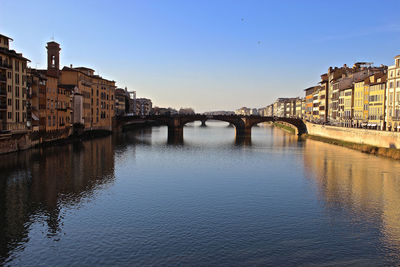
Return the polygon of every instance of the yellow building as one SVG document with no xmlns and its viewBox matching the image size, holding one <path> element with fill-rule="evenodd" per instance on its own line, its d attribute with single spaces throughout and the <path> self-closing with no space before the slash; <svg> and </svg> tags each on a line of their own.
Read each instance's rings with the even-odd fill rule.
<svg viewBox="0 0 400 267">
<path fill-rule="evenodd" d="M 354 87 L 352 84 L 350 87 L 343 90 L 343 116 L 343 126 L 348 127 L 352 127 L 354 126 L 353 121 L 353 101 Z"/>
<path fill-rule="evenodd" d="M 9 42 L 13 40 L 6 36 L 0 34 L 0 131 L 22 131 L 27 130 L 27 112 L 26 108 L 27 94 L 27 63 L 29 60 L 25 58 L 21 54 L 9 49 Z"/>
<path fill-rule="evenodd" d="M 361 127 L 365 125 L 367 125 L 367 117 L 364 116 L 364 112 L 365 106 L 364 107 L 365 97 L 369 97 L 364 94 L 368 91 L 366 88 L 365 80 L 363 80 L 354 83 L 354 90 L 353 111 L 353 122 L 355 127 Z"/>
<path fill-rule="evenodd" d="M 386 118 L 386 129 L 390 131 L 400 131 L 400 55 L 395 57 L 395 65 L 389 66 L 388 71 L 387 77 L 386 92 L 386 112 L 385 110 Z"/>
<path fill-rule="evenodd" d="M 73 85 L 77 88 L 78 92 L 83 95 L 83 111 L 82 111 L 85 130 L 112 130 L 112 122 L 114 115 L 115 82 L 103 78 L 94 74 L 94 70 L 84 67 L 71 68 L 73 67 L 64 67 L 61 71 L 61 76 L 60 80 L 62 85 Z"/>
<path fill-rule="evenodd" d="M 371 76 L 370 77 L 369 91 L 368 118 L 368 123 L 370 128 L 375 129 L 383 130 L 386 128 L 385 121 L 385 106 L 386 84 L 386 74 L 376 74 Z"/>
</svg>

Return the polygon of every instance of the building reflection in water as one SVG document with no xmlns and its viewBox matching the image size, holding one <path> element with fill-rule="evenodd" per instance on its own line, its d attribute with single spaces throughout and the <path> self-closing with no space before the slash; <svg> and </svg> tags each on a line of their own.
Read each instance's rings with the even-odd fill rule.
<svg viewBox="0 0 400 267">
<path fill-rule="evenodd" d="M 379 224 L 379 230 L 381 234 L 384 247 L 379 249 L 386 250 L 391 257 L 396 258 L 397 263 L 400 259 L 400 174 L 398 171 L 400 168 L 399 162 L 390 159 L 380 158 L 344 148 L 326 144 L 310 140 L 307 140 L 304 146 L 304 167 L 307 177 L 311 177 L 317 182 L 321 200 L 325 203 L 325 208 L 330 209 L 341 207 L 349 210 L 356 220 L 371 221 Z"/>
<path fill-rule="evenodd" d="M 47 225 L 49 238 L 61 232 L 62 222 L 60 212 L 61 206 L 71 206 L 79 204 L 83 198 L 91 198 L 98 187 L 114 182 L 114 164 L 113 141 L 112 137 L 106 137 L 86 142 L 42 149 L 36 149 L 14 154 L 4 155 L 0 157 L 0 210 L 0 266 L 9 257 L 12 250 L 23 245 L 27 241 L 30 225 L 41 216 Z"/>
</svg>

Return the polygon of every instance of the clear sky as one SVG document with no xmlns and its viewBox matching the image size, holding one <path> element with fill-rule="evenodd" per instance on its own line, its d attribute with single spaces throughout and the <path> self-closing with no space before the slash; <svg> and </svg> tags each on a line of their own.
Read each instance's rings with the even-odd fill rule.
<svg viewBox="0 0 400 267">
<path fill-rule="evenodd" d="M 400 53 L 400 0 L 371 1 L 367 0 L 327 1 L 320 0 L 266 1 L 211 0 L 207 1 L 175 0 L 105 1 L 96 0 L 40 1 L 0 0 L 0 33 L 15 39 L 10 45 L 31 60 L 31 67 L 46 68 L 46 44 L 52 37 L 61 44 L 61 65 L 88 66 L 106 78 L 116 80 L 118 86 L 136 90 L 138 97 L 150 97 L 157 106 L 192 107 L 199 112 L 211 110 L 233 110 L 242 106 L 261 107 L 268 105 L 278 97 L 293 97 L 303 95 L 303 89 L 316 84 L 320 76 L 330 66 L 352 65 L 355 61 L 365 61 L 392 66 L 394 56 Z"/>
</svg>

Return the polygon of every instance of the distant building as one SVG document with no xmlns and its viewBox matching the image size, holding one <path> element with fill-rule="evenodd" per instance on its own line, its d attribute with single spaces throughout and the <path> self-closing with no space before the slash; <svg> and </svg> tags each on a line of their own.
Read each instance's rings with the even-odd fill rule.
<svg viewBox="0 0 400 267">
<path fill-rule="evenodd" d="M 125 116 L 127 113 L 127 108 L 129 111 L 129 95 L 126 90 L 121 88 L 117 88 L 115 91 L 115 115 L 118 116 Z M 128 106 L 127 104 L 128 102 Z"/>
<path fill-rule="evenodd" d="M 242 108 L 236 110 L 235 113 L 237 115 L 244 115 L 246 116 L 251 115 L 252 110 L 251 109 L 246 107 L 242 107 Z"/>
<path fill-rule="evenodd" d="M 270 117 L 274 116 L 274 108 L 273 104 L 271 104 L 266 107 L 266 111 L 265 116 L 269 116 Z"/>
<path fill-rule="evenodd" d="M 296 98 L 295 105 L 295 117 L 297 118 L 301 118 L 299 119 L 303 118 L 302 109 L 302 100 L 303 99 L 299 98 L 297 100 Z"/>
<path fill-rule="evenodd" d="M 296 111 L 295 113 L 296 102 L 297 98 L 279 98 L 274 102 L 273 106 L 273 110 L 274 116 L 281 117 L 295 117 Z"/>
<path fill-rule="evenodd" d="M 154 115 L 167 115 L 167 116 L 179 114 L 177 110 L 170 107 L 166 108 L 158 107 L 156 106 L 152 108 L 151 114 Z"/>
<path fill-rule="evenodd" d="M 152 102 L 150 99 L 142 98 L 137 98 L 136 101 L 136 114 L 139 115 L 148 115 L 151 113 L 152 109 Z"/>
<path fill-rule="evenodd" d="M 233 115 L 236 113 L 232 111 L 210 111 L 208 112 L 204 112 L 204 115 Z"/>
<path fill-rule="evenodd" d="M 129 108 L 128 113 L 134 115 L 136 115 L 136 105 L 137 107 L 136 98 L 136 91 L 128 91 L 129 95 Z"/>
<path fill-rule="evenodd" d="M 305 92 L 305 102 L 306 100 L 305 114 L 304 119 L 308 120 L 309 121 L 313 121 L 314 103 L 315 94 L 316 95 L 318 95 L 319 87 L 320 86 L 313 86 L 304 90 Z"/>
<path fill-rule="evenodd" d="M 181 115 L 190 115 L 195 114 L 194 110 L 191 108 L 180 108 L 178 113 Z"/>
</svg>

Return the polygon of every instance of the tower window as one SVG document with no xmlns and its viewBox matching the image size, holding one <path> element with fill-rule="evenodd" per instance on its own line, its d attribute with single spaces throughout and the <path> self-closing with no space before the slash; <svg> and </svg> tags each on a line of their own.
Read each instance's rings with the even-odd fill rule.
<svg viewBox="0 0 400 267">
<path fill-rule="evenodd" d="M 53 54 L 51 57 L 51 66 L 54 68 L 56 66 L 55 61 L 55 57 Z"/>
</svg>

